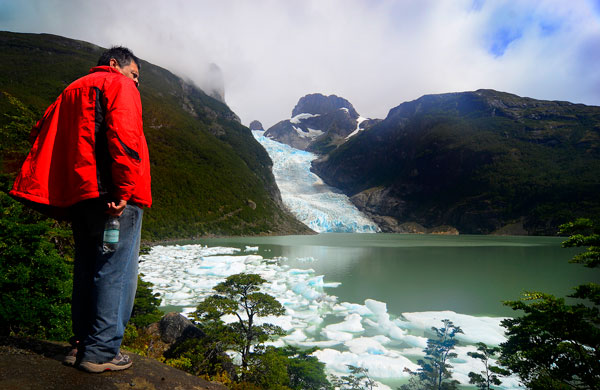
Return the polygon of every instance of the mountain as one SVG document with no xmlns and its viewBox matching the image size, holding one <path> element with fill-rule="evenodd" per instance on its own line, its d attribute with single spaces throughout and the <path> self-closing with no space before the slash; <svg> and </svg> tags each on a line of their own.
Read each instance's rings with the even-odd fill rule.
<svg viewBox="0 0 600 390">
<path fill-rule="evenodd" d="M 291 119 L 281 121 L 266 130 L 265 136 L 298 149 L 305 150 L 321 154 L 332 150 L 346 141 L 350 135 L 363 129 L 369 121 L 364 118 L 360 117 L 350 102 L 343 98 L 334 95 L 326 96 L 317 93 L 307 95 L 301 98 L 293 110 Z"/>
<path fill-rule="evenodd" d="M 556 234 L 558 225 L 579 216 L 599 215 L 600 204 L 600 107 L 557 101 L 543 101 L 491 90 L 480 90 L 471 92 L 428 95 L 391 109 L 385 120 L 358 134 L 314 162 L 311 169 L 327 183 L 342 190 L 363 211 L 373 218 L 384 231 L 404 231 L 407 227 L 423 225 L 428 228 L 444 225 L 454 226 L 462 233 Z"/>
<path fill-rule="evenodd" d="M 261 122 L 257 120 L 252 120 L 254 121 L 250 122 L 249 127 L 250 130 L 254 130 L 265 131 Z"/>
<path fill-rule="evenodd" d="M 204 235 L 281 234 L 306 233 L 310 230 L 284 210 L 279 192 L 271 171 L 272 162 L 266 152 L 253 137 L 249 129 L 240 124 L 238 117 L 223 102 L 209 96 L 192 84 L 158 66 L 142 61 L 140 88 L 143 108 L 144 129 L 149 146 L 152 174 L 153 207 L 145 212 L 143 235 L 144 239 L 192 238 Z M 29 147 L 28 140 L 29 129 L 67 85 L 88 72 L 104 49 L 89 43 L 47 34 L 27 34 L 0 32 L 0 174 L 0 190 L 7 191 Z"/>
</svg>

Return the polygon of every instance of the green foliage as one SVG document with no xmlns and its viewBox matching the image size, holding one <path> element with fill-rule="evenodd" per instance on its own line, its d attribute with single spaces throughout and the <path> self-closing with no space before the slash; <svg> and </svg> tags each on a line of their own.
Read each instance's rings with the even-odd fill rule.
<svg viewBox="0 0 600 390">
<path fill-rule="evenodd" d="M 334 378 L 332 382 L 334 387 L 343 390 L 373 390 L 377 385 L 375 381 L 369 376 L 368 369 L 362 367 L 358 367 L 351 365 L 347 365 L 351 375 L 343 376 L 338 378 Z"/>
<path fill-rule="evenodd" d="M 0 335 L 10 334 L 60 340 L 66 340 L 71 336 L 70 304 L 72 284 L 71 279 L 71 265 L 61 255 L 54 244 L 56 232 L 61 227 L 14 201 L 4 192 L 0 190 L 0 292 Z"/>
<path fill-rule="evenodd" d="M 161 300 L 158 298 L 159 294 L 152 292 L 152 283 L 144 281 L 140 278 L 144 275 L 140 274 L 138 277 L 137 287 L 130 323 L 139 328 L 143 328 L 155 322 L 159 321 L 163 314 L 158 308 L 160 306 Z"/>
<path fill-rule="evenodd" d="M 288 346 L 277 350 L 278 353 L 286 358 L 287 372 L 289 379 L 288 386 L 295 390 L 331 390 L 332 386 L 329 382 L 325 373 L 325 364 L 319 361 L 316 357 L 311 355 L 317 348 L 303 351 L 294 347 Z"/>
<path fill-rule="evenodd" d="M 250 369 L 245 380 L 258 386 L 263 389 L 284 390 L 290 390 L 287 366 L 288 358 L 280 353 L 273 347 L 268 347 L 265 351 L 259 354 L 253 354 L 250 359 L 251 360 L 249 365 Z"/>
<path fill-rule="evenodd" d="M 600 213 L 600 175 L 600 108 L 596 107 L 528 99 L 490 90 L 452 94 L 426 96 L 393 109 L 385 120 L 351 139 L 322 159 L 313 162 L 313 169 L 328 183 L 341 189 L 350 196 L 372 188 L 383 187 L 407 204 L 393 216 L 405 221 L 418 221 L 425 225 L 451 225 L 466 233 L 489 233 L 506 224 L 524 217 L 525 229 L 532 234 L 555 235 L 560 224 L 581 216 Z"/>
<path fill-rule="evenodd" d="M 194 375 L 213 377 L 221 374 L 226 371 L 226 367 L 232 366 L 229 357 L 224 353 L 228 344 L 218 339 L 218 335 L 213 333 L 207 333 L 206 337 L 188 339 L 181 343 L 173 346 L 174 347 L 165 353 L 166 363 L 177 367 Z"/>
<path fill-rule="evenodd" d="M 510 373 L 509 371 L 497 366 L 491 364 L 490 359 L 494 358 L 500 351 L 500 347 L 489 347 L 484 343 L 476 343 L 478 352 L 468 352 L 467 354 L 473 358 L 481 360 L 484 365 L 484 369 L 479 373 L 471 372 L 468 374 L 470 379 L 469 383 L 474 384 L 481 390 L 492 390 L 491 384 L 498 386 L 502 383 L 499 377 L 507 375 Z"/>
<path fill-rule="evenodd" d="M 574 293 L 568 296 L 570 301 L 540 292 L 527 292 L 522 300 L 504 302 L 510 307 L 524 312 L 523 316 L 504 320 L 502 324 L 507 330 L 508 340 L 502 345 L 501 363 L 519 376 L 525 385 L 532 389 L 585 389 L 600 388 L 600 286 L 594 282 L 576 287 Z M 586 219 L 582 219 L 561 226 L 561 232 L 572 235 L 562 245 L 566 247 L 576 247 L 587 246 L 588 250 L 581 255 L 576 256 L 573 262 L 581 263 L 591 268 L 598 268 L 597 256 L 599 223 Z"/>
<path fill-rule="evenodd" d="M 451 365 L 449 363 L 450 359 L 457 357 L 456 353 L 452 351 L 458 342 L 455 338 L 456 334 L 463 333 L 462 329 L 454 325 L 448 318 L 441 321 L 445 325 L 441 328 L 431 327 L 436 334 L 436 338 L 429 338 L 427 342 L 427 346 L 424 350 L 426 355 L 424 359 L 419 359 L 417 364 L 421 367 L 416 371 L 407 370 L 414 380 L 407 385 L 401 387 L 402 390 L 410 390 L 415 388 L 427 390 L 449 390 L 457 388 L 458 381 L 452 379 Z"/>
<path fill-rule="evenodd" d="M 208 96 L 198 88 L 184 81 L 166 70 L 143 61 L 140 89 L 144 113 L 144 129 L 149 147 L 152 176 L 153 207 L 145 211 L 143 233 L 144 240 L 156 240 L 172 238 L 193 238 L 204 235 L 249 235 L 281 233 L 303 233 L 311 231 L 282 209 L 277 188 L 271 170 L 272 163 L 266 152 L 226 105 Z M 0 131 L 0 172 L 13 173 L 19 169 L 23 158 L 29 147 L 27 142 L 30 127 L 68 84 L 87 73 L 96 63 L 103 49 L 92 44 L 47 34 L 23 34 L 0 32 Z"/>
<path fill-rule="evenodd" d="M 245 379 L 252 351 L 260 351 L 263 344 L 274 336 L 285 334 L 280 327 L 270 324 L 255 325 L 256 316 L 279 316 L 285 313 L 283 306 L 274 298 L 267 294 L 259 292 L 260 285 L 267 281 L 256 274 L 237 274 L 229 277 L 213 288 L 218 293 L 209 297 L 199 304 L 196 311 L 192 315 L 197 321 L 209 323 L 211 327 L 228 329 L 224 333 L 231 348 L 240 353 L 242 362 L 242 378 Z M 227 325 L 221 324 L 220 317 L 227 314 L 233 315 L 239 318 L 237 322 Z"/>
</svg>

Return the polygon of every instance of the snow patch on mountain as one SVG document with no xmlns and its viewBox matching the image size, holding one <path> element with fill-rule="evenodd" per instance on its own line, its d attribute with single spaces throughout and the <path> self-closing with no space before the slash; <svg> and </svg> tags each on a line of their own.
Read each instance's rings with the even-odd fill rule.
<svg viewBox="0 0 600 390">
<path fill-rule="evenodd" d="M 346 139 L 348 139 L 359 133 L 359 132 L 363 130 L 363 129 L 360 128 L 361 123 L 368 119 L 369 118 L 366 118 L 359 116 L 359 118 L 357 118 L 357 125 L 355 130 L 346 137 Z"/>
<path fill-rule="evenodd" d="M 290 123 L 295 124 L 300 124 L 301 121 L 307 119 L 320 116 L 319 114 L 302 113 L 295 116 L 290 119 Z"/>
</svg>

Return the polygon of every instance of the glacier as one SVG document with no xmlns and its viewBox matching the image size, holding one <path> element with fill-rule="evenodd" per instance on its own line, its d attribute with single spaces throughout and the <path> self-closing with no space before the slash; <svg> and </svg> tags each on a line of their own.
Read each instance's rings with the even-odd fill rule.
<svg viewBox="0 0 600 390">
<path fill-rule="evenodd" d="M 333 232 L 338 233 L 375 233 L 380 231 L 378 226 L 355 207 L 347 196 L 343 194 L 338 190 L 325 184 L 318 176 L 310 171 L 311 162 L 316 158 L 315 154 L 290 147 L 264 136 L 264 132 L 259 130 L 252 131 L 255 138 L 267 151 L 273 162 L 273 173 L 281 194 L 283 203 L 295 217 L 315 231 L 321 233 Z"/>
</svg>

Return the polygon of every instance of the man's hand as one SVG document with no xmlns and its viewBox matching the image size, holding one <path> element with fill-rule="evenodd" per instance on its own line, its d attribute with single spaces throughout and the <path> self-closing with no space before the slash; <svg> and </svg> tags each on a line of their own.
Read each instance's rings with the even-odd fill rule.
<svg viewBox="0 0 600 390">
<path fill-rule="evenodd" d="M 117 205 L 115 202 L 111 202 L 107 203 L 108 208 L 107 209 L 106 213 L 110 215 L 118 217 L 122 214 L 127 204 L 127 200 L 119 200 L 119 202 Z"/>
</svg>

